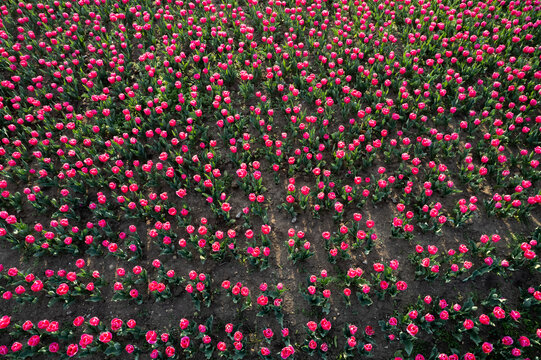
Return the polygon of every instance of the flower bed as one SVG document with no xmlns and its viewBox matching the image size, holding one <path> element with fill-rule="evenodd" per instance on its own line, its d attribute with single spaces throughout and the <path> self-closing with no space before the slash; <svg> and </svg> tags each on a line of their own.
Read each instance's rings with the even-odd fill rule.
<svg viewBox="0 0 541 360">
<path fill-rule="evenodd" d="M 538 359 L 541 342 L 541 265 L 539 261 L 540 224 L 541 92 L 540 1 L 306 0 L 285 1 L 81 0 L 31 2 L 5 0 L 0 5 L 0 359 L 60 358 L 193 359 L 337 359 L 373 357 L 377 359 Z"/>
</svg>

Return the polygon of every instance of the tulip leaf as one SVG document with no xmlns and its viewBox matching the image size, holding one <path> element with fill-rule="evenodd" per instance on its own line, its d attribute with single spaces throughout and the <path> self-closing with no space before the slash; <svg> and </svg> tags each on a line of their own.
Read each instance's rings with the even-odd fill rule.
<svg viewBox="0 0 541 360">
<path fill-rule="evenodd" d="M 405 339 L 401 342 L 404 344 L 404 349 L 408 356 L 411 355 L 413 348 L 413 344 L 410 339 Z"/>
</svg>

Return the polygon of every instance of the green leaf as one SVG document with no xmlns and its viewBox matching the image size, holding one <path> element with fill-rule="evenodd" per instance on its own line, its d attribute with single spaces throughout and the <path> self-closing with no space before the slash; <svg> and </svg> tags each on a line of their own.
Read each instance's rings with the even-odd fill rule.
<svg viewBox="0 0 541 360">
<path fill-rule="evenodd" d="M 470 335 L 470 339 L 474 342 L 475 342 L 476 345 L 480 345 L 478 344 L 481 343 L 481 340 L 478 334 L 473 333 L 471 334 Z"/>
<path fill-rule="evenodd" d="M 233 356 L 233 360 L 239 360 L 245 357 L 246 354 L 244 350 L 240 350 L 242 351 L 236 351 L 234 355 Z"/>
<path fill-rule="evenodd" d="M 435 345 L 432 349 L 431 353 L 429 358 L 432 359 L 436 359 L 438 355 L 439 352 L 437 347 Z"/>
<path fill-rule="evenodd" d="M 282 312 L 281 311 L 277 311 L 279 312 L 276 312 L 276 318 L 281 327 L 283 327 L 283 320 L 284 316 Z"/>
<path fill-rule="evenodd" d="M 31 358 L 35 354 L 32 348 L 27 348 L 19 353 L 17 357 L 20 359 L 25 359 L 29 357 Z"/>
<path fill-rule="evenodd" d="M 193 298 L 193 304 L 196 310 L 199 312 L 201 308 L 201 304 L 200 300 Z"/>
<path fill-rule="evenodd" d="M 122 352 L 122 348 L 120 344 L 121 343 L 114 343 L 113 345 L 109 345 L 105 351 L 104 354 L 107 356 L 120 356 Z"/>
<path fill-rule="evenodd" d="M 470 276 L 464 279 L 463 278 L 463 282 L 466 282 L 475 278 L 491 271 L 491 267 L 484 267 L 474 271 Z"/>
<path fill-rule="evenodd" d="M 52 307 L 55 303 L 59 301 L 59 298 L 55 297 L 54 297 L 50 299 L 47 305 L 48 307 Z"/>
<path fill-rule="evenodd" d="M 471 310 L 472 309 L 474 305 L 473 301 L 471 297 L 469 297 L 465 302 L 463 307 L 463 311 L 467 312 Z"/>
<path fill-rule="evenodd" d="M 204 350 L 204 354 L 207 360 L 211 358 L 214 351 L 214 347 L 212 346 L 206 346 Z"/>
<path fill-rule="evenodd" d="M 404 344 L 404 349 L 409 357 L 410 354 L 411 355 L 413 348 L 413 344 L 410 339 L 406 339 L 401 342 Z"/>
<path fill-rule="evenodd" d="M 328 300 L 323 307 L 322 310 L 325 314 L 329 314 L 330 310 L 330 303 Z"/>
<path fill-rule="evenodd" d="M 209 332 L 212 330 L 214 316 L 212 315 L 207 319 L 206 324 L 206 326 Z"/>
</svg>

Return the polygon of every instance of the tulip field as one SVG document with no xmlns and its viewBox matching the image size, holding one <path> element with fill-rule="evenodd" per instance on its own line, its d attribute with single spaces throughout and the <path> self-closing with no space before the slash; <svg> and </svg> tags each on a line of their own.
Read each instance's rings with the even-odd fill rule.
<svg viewBox="0 0 541 360">
<path fill-rule="evenodd" d="M 408 360 L 541 359 L 541 72 L 541 0 L 534 0 L 2 0 L 0 10 L 0 359 L 256 359 L 335 360 L 356 359 Z"/>
</svg>

